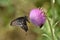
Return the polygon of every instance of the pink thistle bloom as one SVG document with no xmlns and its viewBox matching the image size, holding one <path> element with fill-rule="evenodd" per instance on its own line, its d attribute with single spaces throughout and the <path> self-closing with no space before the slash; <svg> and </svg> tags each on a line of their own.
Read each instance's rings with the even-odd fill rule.
<svg viewBox="0 0 60 40">
<path fill-rule="evenodd" d="M 29 17 L 31 22 L 37 26 L 43 27 L 41 26 L 45 23 L 46 19 L 46 16 L 43 10 L 44 9 L 34 8 L 36 9 L 32 9 L 30 12 L 30 13 Z"/>
</svg>

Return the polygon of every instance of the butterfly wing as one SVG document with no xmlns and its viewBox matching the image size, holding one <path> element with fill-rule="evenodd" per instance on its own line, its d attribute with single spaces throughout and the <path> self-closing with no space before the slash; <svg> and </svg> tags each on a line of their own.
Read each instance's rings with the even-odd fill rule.
<svg viewBox="0 0 60 40">
<path fill-rule="evenodd" d="M 28 27 L 26 21 L 24 17 L 20 17 L 16 19 L 11 22 L 11 25 L 14 26 L 18 26 L 25 30 L 27 33 Z"/>
<path fill-rule="evenodd" d="M 20 28 L 24 29 L 27 33 L 28 29 L 27 25 L 23 25 L 24 26 Z"/>
</svg>

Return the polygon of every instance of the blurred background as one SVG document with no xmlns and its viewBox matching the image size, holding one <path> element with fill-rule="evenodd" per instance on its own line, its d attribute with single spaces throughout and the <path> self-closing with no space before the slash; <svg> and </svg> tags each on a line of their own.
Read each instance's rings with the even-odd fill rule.
<svg viewBox="0 0 60 40">
<path fill-rule="evenodd" d="M 49 23 L 46 19 L 46 21 L 42 28 L 41 29 L 35 26 L 34 24 L 30 23 L 27 22 L 28 28 L 29 28 L 28 32 L 26 32 L 19 27 L 11 26 L 10 24 L 13 19 L 23 16 L 26 16 L 24 15 L 28 16 L 28 20 L 29 18 L 29 14 L 31 9 L 35 8 L 39 8 L 40 7 L 41 9 L 42 7 L 49 20 L 52 27 L 53 34 L 54 36 L 54 40 L 60 40 L 60 0 L 0 0 L 0 40 L 52 40 L 51 31 Z"/>
</svg>

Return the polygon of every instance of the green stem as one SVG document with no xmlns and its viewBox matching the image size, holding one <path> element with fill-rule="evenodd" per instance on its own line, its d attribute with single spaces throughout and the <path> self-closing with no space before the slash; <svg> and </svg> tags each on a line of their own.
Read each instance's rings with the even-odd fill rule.
<svg viewBox="0 0 60 40">
<path fill-rule="evenodd" d="M 49 19 L 47 18 L 50 28 L 52 37 L 52 40 L 54 40 L 54 36 L 51 24 Z"/>
<path fill-rule="evenodd" d="M 49 24 L 50 28 L 52 37 L 52 40 L 54 40 L 54 32 L 53 34 L 54 30 L 53 32 L 52 26 L 49 19 L 47 17 Z M 54 8 L 55 0 L 51 0 L 51 3 L 52 13 L 55 14 Z M 55 16 L 52 17 L 55 19 Z"/>
</svg>

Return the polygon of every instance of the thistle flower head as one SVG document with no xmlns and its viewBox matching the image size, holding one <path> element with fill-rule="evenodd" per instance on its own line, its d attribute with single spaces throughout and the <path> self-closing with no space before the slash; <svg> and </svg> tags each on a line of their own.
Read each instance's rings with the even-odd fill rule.
<svg viewBox="0 0 60 40">
<path fill-rule="evenodd" d="M 46 19 L 45 13 L 44 13 L 43 9 L 35 8 L 36 9 L 32 9 L 30 12 L 30 13 L 29 17 L 31 22 L 37 26 L 41 26 L 45 23 Z"/>
</svg>

